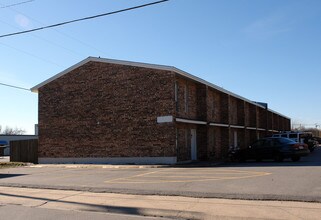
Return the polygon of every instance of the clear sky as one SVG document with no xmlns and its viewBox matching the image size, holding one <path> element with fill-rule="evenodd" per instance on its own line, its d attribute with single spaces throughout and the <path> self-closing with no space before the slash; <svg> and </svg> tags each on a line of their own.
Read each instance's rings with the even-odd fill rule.
<svg viewBox="0 0 321 220">
<path fill-rule="evenodd" d="M 0 82 L 22 87 L 30 88 L 89 56 L 93 56 L 174 66 L 251 100 L 267 102 L 270 108 L 291 118 L 294 124 L 300 123 L 312 126 L 316 123 L 321 124 L 321 101 L 319 97 L 321 90 L 321 0 L 171 0 L 164 3 L 140 9 L 36 32 L 3 38 L 0 38 Z M 0 0 L 0 35 L 112 11 L 151 2 L 146 0 L 67 0 L 35 0 L 27 3 L 9 7 L 8 6 L 26 0 Z M 34 131 L 34 126 L 37 122 L 38 94 L 27 91 L 0 86 L 0 126 L 24 128 L 31 135 Z"/>
</svg>

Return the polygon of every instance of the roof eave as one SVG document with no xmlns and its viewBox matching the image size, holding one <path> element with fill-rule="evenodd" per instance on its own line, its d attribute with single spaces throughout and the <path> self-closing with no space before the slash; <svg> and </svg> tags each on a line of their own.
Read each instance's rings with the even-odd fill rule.
<svg viewBox="0 0 321 220">
<path fill-rule="evenodd" d="M 57 74 L 42 82 L 35 86 L 30 89 L 33 92 L 38 93 L 38 89 L 41 87 L 54 80 L 79 67 L 92 60 L 93 57 L 89 57 L 85 59 L 66 69 Z"/>
</svg>

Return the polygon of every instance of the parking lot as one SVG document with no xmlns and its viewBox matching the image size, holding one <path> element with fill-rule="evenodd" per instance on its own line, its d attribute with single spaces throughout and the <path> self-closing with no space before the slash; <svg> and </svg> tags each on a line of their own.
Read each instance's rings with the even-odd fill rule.
<svg viewBox="0 0 321 220">
<path fill-rule="evenodd" d="M 167 183 L 177 183 L 198 182 L 202 182 L 220 180 L 227 180 L 249 178 L 267 175 L 271 173 L 264 172 L 260 172 L 240 170 L 224 169 L 218 168 L 214 169 L 196 168 L 166 168 L 164 169 L 159 169 L 155 171 L 148 172 L 144 172 L 140 174 L 113 179 L 108 180 L 104 183 L 115 184 L 125 183 L 140 184 Z"/>
<path fill-rule="evenodd" d="M 212 167 L 162 167 L 156 168 L 140 166 L 82 166 L 74 165 L 58 166 L 50 165 L 4 169 L 0 169 L 0 186 L 15 186 L 37 188 L 60 189 L 81 190 L 95 192 L 113 192 L 134 194 L 167 195 L 178 195 L 196 197 L 212 197 L 221 198 L 294 200 L 295 201 L 321 201 L 321 189 L 320 185 L 321 179 L 321 149 L 319 148 L 307 157 L 298 162 L 285 161 L 281 163 L 277 163 L 272 161 L 240 163 L 233 163 Z"/>
</svg>

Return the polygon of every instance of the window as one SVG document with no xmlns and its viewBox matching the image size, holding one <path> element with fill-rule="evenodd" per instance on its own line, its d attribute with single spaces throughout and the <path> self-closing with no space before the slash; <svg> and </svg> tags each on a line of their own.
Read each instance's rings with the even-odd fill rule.
<svg viewBox="0 0 321 220">
<path fill-rule="evenodd" d="M 289 134 L 289 138 L 298 138 L 298 134 L 294 133 L 296 134 Z"/>
<path fill-rule="evenodd" d="M 215 102 L 213 97 L 212 104 L 212 118 L 215 118 Z"/>
<path fill-rule="evenodd" d="M 189 133 L 189 129 L 186 128 L 185 131 L 185 148 L 188 149 L 189 147 L 189 137 L 190 137 Z"/>
<path fill-rule="evenodd" d="M 296 143 L 292 140 L 287 138 L 281 138 L 277 139 L 277 142 L 280 144 L 285 144 Z"/>
<path fill-rule="evenodd" d="M 175 82 L 175 87 L 174 85 L 175 89 L 174 87 L 175 93 L 174 97 L 175 96 L 176 111 L 179 111 L 178 100 L 178 82 Z"/>
<path fill-rule="evenodd" d="M 188 85 L 187 84 L 185 85 L 184 94 L 185 108 L 185 112 L 188 112 Z"/>
<path fill-rule="evenodd" d="M 176 128 L 176 137 L 175 141 L 176 151 L 178 148 L 178 137 L 179 139 L 178 134 L 178 128 Z"/>
</svg>

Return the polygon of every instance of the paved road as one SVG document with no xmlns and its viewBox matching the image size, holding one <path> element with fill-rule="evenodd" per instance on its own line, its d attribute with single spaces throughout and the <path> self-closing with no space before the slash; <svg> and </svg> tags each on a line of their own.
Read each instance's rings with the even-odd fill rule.
<svg viewBox="0 0 321 220">
<path fill-rule="evenodd" d="M 16 186 L 53 189 L 64 189 L 97 192 L 107 192 L 150 195 L 175 195 L 195 197 L 217 198 L 252 199 L 275 200 L 306 201 L 314 201 L 321 202 L 321 148 L 318 148 L 306 158 L 299 162 L 286 161 L 282 163 L 278 163 L 269 161 L 259 163 L 253 162 L 238 164 L 227 164 L 223 166 L 215 167 L 192 167 L 130 168 L 126 167 L 114 168 L 92 167 L 82 168 L 72 167 L 66 168 L 54 166 L 44 167 L 28 167 L 5 169 L 0 169 L 0 186 Z"/>
</svg>

